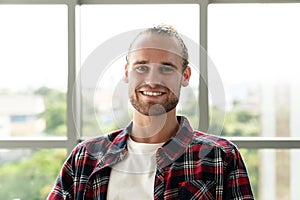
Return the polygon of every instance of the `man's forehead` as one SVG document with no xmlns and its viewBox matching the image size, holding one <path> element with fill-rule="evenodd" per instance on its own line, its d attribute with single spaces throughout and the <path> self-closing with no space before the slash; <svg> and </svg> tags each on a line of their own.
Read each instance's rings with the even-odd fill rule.
<svg viewBox="0 0 300 200">
<path fill-rule="evenodd" d="M 180 45 L 179 45 L 174 37 L 166 35 L 150 34 L 144 34 L 140 36 L 139 36 L 132 45 L 131 52 L 134 52 L 140 50 L 147 50 L 145 49 L 152 50 L 157 50 L 164 51 L 176 54 L 180 56 L 181 56 L 182 52 Z"/>
</svg>

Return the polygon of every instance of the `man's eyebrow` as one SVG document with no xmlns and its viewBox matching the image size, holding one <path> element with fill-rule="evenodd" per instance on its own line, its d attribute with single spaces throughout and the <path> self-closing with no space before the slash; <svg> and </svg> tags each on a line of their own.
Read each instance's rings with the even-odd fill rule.
<svg viewBox="0 0 300 200">
<path fill-rule="evenodd" d="M 176 69 L 178 68 L 176 65 L 171 62 L 162 62 L 161 64 L 163 65 L 170 66 Z"/>
<path fill-rule="evenodd" d="M 143 60 L 139 60 L 137 61 L 136 61 L 132 64 L 135 65 L 144 64 L 148 64 L 149 62 L 150 61 Z"/>
</svg>

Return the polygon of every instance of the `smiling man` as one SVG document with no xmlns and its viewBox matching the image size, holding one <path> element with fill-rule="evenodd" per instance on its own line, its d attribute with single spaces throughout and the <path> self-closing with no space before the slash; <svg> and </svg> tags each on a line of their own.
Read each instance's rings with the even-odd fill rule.
<svg viewBox="0 0 300 200">
<path fill-rule="evenodd" d="M 164 26 L 152 27 L 138 34 L 130 46 L 125 67 L 125 82 L 129 85 L 128 90 L 130 101 L 134 108 L 133 118 L 127 127 L 109 134 L 88 140 L 77 145 L 65 163 L 48 199 L 134 199 L 145 200 L 206 199 L 210 200 L 215 199 L 254 199 L 245 165 L 236 146 L 224 139 L 193 130 L 186 117 L 176 115 L 176 109 L 179 99 L 181 87 L 188 86 L 192 71 L 188 65 L 188 51 L 180 36 L 172 27 Z"/>
</svg>

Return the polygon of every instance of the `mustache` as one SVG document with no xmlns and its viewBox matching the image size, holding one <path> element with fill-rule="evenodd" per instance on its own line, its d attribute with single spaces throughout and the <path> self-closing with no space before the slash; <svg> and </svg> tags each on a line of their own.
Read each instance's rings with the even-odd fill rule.
<svg viewBox="0 0 300 200">
<path fill-rule="evenodd" d="M 152 90 L 150 89 L 155 90 L 168 90 L 170 89 L 165 86 L 160 84 L 152 84 L 150 85 L 146 83 L 142 83 L 142 84 L 137 86 L 136 89 L 137 90 L 142 90 L 140 89 L 147 90 Z"/>
</svg>

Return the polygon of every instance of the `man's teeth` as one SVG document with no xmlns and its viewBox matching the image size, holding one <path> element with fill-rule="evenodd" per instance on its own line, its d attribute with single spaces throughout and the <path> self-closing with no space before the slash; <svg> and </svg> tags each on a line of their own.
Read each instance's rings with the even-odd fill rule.
<svg viewBox="0 0 300 200">
<path fill-rule="evenodd" d="M 159 96 L 163 94 L 160 92 L 148 92 L 145 91 L 141 92 L 145 95 L 150 96 Z"/>
</svg>

